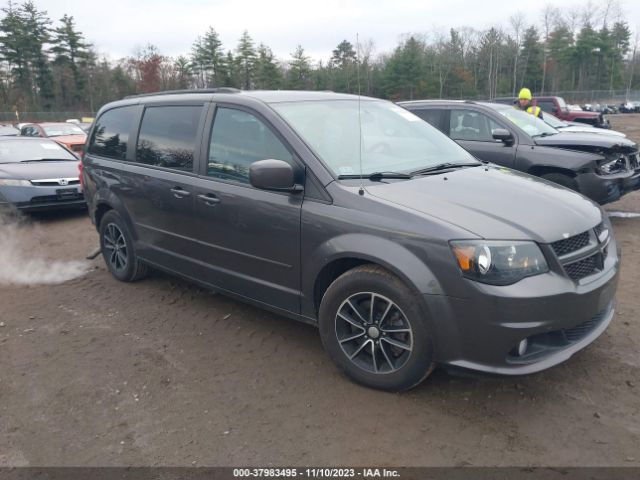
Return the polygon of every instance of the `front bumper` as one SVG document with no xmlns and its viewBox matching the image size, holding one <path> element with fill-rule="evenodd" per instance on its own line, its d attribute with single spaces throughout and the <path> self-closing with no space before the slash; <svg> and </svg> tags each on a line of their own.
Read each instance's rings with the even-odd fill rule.
<svg viewBox="0 0 640 480">
<path fill-rule="evenodd" d="M 619 200 L 623 195 L 632 191 L 638 188 L 640 180 L 640 171 L 630 171 L 625 173 L 603 177 L 593 172 L 588 172 L 577 175 L 575 178 L 578 184 L 578 188 L 579 192 L 594 201 L 602 205 Z"/>
<path fill-rule="evenodd" d="M 9 205 L 23 211 L 35 211 L 61 209 L 76 208 L 81 208 L 87 205 L 82 191 L 80 185 L 73 185 L 68 187 L 32 186 L 4 186 L 0 187 L 0 205 Z"/>
<path fill-rule="evenodd" d="M 612 242 L 602 271 L 576 282 L 553 269 L 549 273 L 527 278 L 513 285 L 500 287 L 465 280 L 469 296 L 465 299 L 431 295 L 425 297 L 433 322 L 437 361 L 442 364 L 496 374 L 515 375 L 535 373 L 563 362 L 598 338 L 610 323 L 614 315 L 614 300 L 619 274 L 619 258 L 616 245 Z M 528 339 L 529 345 L 524 355 L 519 356 L 514 352 L 519 342 Z"/>
</svg>

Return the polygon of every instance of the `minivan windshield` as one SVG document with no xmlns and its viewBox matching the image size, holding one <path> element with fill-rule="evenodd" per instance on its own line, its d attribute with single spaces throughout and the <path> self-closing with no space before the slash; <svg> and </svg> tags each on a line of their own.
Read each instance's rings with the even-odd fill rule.
<svg viewBox="0 0 640 480">
<path fill-rule="evenodd" d="M 542 120 L 527 112 L 514 108 L 499 108 L 498 112 L 519 127 L 531 137 L 535 137 L 553 135 L 560 132 L 546 123 Z"/>
<path fill-rule="evenodd" d="M 386 101 L 363 99 L 358 107 L 358 99 L 272 103 L 271 105 L 307 143 L 324 162 L 337 176 L 368 175 L 377 172 L 400 172 L 409 173 L 445 163 L 454 165 L 479 163 L 465 150 L 429 124 L 403 108 Z M 361 143 L 362 168 L 360 168 L 360 137 Z"/>
</svg>

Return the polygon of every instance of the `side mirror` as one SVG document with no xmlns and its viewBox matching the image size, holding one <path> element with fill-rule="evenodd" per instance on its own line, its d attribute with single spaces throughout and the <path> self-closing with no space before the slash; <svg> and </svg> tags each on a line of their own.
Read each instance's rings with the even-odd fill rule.
<svg viewBox="0 0 640 480">
<path fill-rule="evenodd" d="M 492 137 L 496 140 L 502 141 L 504 143 L 509 145 L 513 143 L 513 136 L 508 130 L 500 128 L 492 130 Z"/>
<path fill-rule="evenodd" d="M 295 183 L 294 169 L 290 164 L 281 160 L 267 159 L 254 162 L 250 165 L 249 172 L 249 176 L 250 184 L 256 188 L 267 190 L 298 192 L 302 191 L 302 186 Z"/>
<path fill-rule="evenodd" d="M 553 106 L 551 110 L 553 114 L 559 113 L 557 112 L 559 111 L 557 107 Z"/>
</svg>

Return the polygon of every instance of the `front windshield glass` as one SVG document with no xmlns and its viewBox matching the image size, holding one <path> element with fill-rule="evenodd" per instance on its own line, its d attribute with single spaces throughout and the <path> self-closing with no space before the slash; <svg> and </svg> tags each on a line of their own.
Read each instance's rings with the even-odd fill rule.
<svg viewBox="0 0 640 480">
<path fill-rule="evenodd" d="M 60 160 L 79 161 L 76 157 L 60 145 L 50 140 L 43 140 L 41 141 L 28 139 L 30 140 L 12 140 L 0 141 L 0 164 L 5 163 L 14 163 L 26 161 L 51 160 Z"/>
<path fill-rule="evenodd" d="M 560 109 L 564 110 L 568 109 L 567 105 L 563 98 L 557 97 L 557 101 L 560 108 Z"/>
<path fill-rule="evenodd" d="M 558 131 L 540 119 L 529 113 L 515 108 L 507 108 L 505 109 L 499 109 L 498 112 L 524 131 L 530 136 L 533 137 L 556 134 Z M 543 116 L 547 116 L 546 112 Z"/>
<path fill-rule="evenodd" d="M 275 103 L 271 105 L 307 143 L 337 176 L 366 175 L 376 172 L 411 172 L 444 163 L 463 164 L 478 163 L 471 155 L 435 128 L 408 111 L 388 101 L 361 100 L 360 116 L 357 100 L 337 100 Z M 362 171 L 360 170 L 359 153 L 360 132 L 359 117 L 361 118 L 362 140 Z"/>
<path fill-rule="evenodd" d="M 550 126 L 557 129 L 560 128 L 568 127 L 569 125 L 565 122 L 561 120 L 553 115 L 547 112 L 545 112 L 542 120 Z"/>
<path fill-rule="evenodd" d="M 55 125 L 46 125 L 42 126 L 47 136 L 51 137 L 55 136 L 74 135 L 84 135 L 85 133 L 80 127 L 74 124 L 57 124 Z"/>
</svg>

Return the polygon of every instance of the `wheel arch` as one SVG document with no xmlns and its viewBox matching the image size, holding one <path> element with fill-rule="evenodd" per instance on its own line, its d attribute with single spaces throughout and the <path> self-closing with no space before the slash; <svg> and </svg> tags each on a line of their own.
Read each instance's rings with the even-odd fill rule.
<svg viewBox="0 0 640 480">
<path fill-rule="evenodd" d="M 404 246 L 385 238 L 362 234 L 348 234 L 330 240 L 321 245 L 310 257 L 306 265 L 316 266 L 313 270 L 303 274 L 306 284 L 303 280 L 303 313 L 317 318 L 319 307 L 325 292 L 334 280 L 344 273 L 360 265 L 369 264 L 378 265 L 398 277 L 412 290 L 418 294 L 443 294 L 442 289 L 435 275 L 422 259 Z"/>
</svg>

